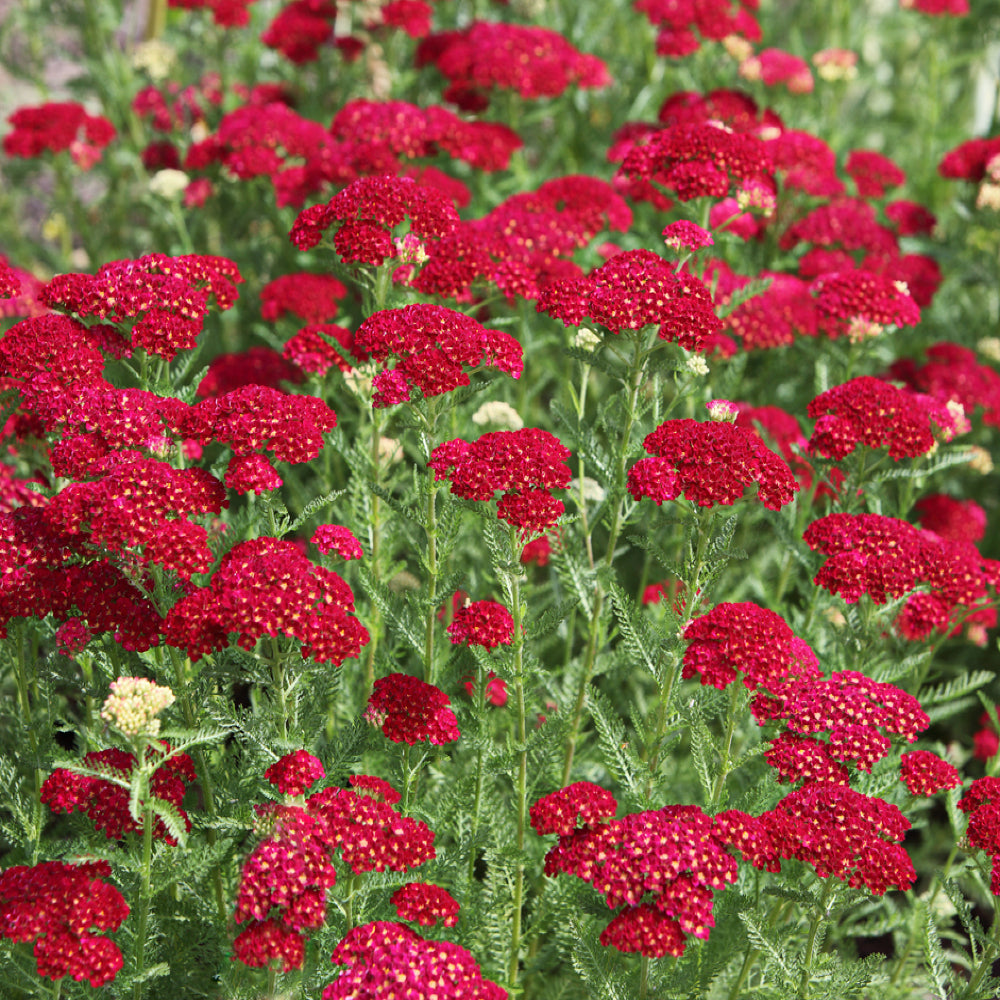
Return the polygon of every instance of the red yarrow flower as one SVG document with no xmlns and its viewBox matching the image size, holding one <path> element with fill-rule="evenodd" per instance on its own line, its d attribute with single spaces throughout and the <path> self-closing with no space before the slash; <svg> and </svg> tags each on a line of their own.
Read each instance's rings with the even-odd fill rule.
<svg viewBox="0 0 1000 1000">
<path fill-rule="evenodd" d="M 409 231 L 423 238 L 440 238 L 452 233 L 459 221 L 453 202 L 439 190 L 419 184 L 410 179 L 385 175 L 359 178 L 336 195 L 325 205 L 312 206 L 299 213 L 290 233 L 290 239 L 300 251 L 317 246 L 327 230 L 336 226 L 334 237 L 335 248 L 343 260 L 379 266 L 396 253 L 391 234 L 405 219 L 409 219 Z"/>
<path fill-rule="evenodd" d="M 116 131 L 112 123 L 102 116 L 89 115 L 81 104 L 73 102 L 61 102 L 21 108 L 13 112 L 7 119 L 13 128 L 3 139 L 3 150 L 10 157 L 35 158 L 47 151 L 56 153 L 68 150 L 76 159 L 92 151 L 97 153 L 115 138 Z"/>
<path fill-rule="evenodd" d="M 918 750 L 901 756 L 901 779 L 912 795 L 923 796 L 931 796 L 942 790 L 962 786 L 962 780 L 958 770 L 952 765 L 931 752 Z"/>
<path fill-rule="evenodd" d="M 1000 897 L 1000 778 L 988 776 L 974 780 L 968 791 L 958 802 L 958 807 L 969 814 L 969 822 L 966 833 L 970 846 L 991 855 L 993 864 L 991 883 L 991 893 Z"/>
<path fill-rule="evenodd" d="M 464 643 L 469 646 L 475 645 L 490 649 L 502 644 L 508 645 L 512 642 L 514 622 L 509 610 L 503 605 L 497 602 L 486 600 L 467 603 L 456 611 L 452 622 L 446 628 L 453 644 Z"/>
<path fill-rule="evenodd" d="M 585 827 L 598 827 L 602 821 L 612 819 L 617 811 L 617 801 L 609 791 L 591 782 L 581 781 L 567 786 L 537 800 L 529 811 L 531 825 L 540 836 L 555 833 L 566 837 L 576 831 L 579 821 Z"/>
<path fill-rule="evenodd" d="M 265 778 L 280 791 L 284 794 L 294 796 L 302 795 L 317 781 L 326 776 L 321 760 L 301 749 L 284 756 L 268 767 L 264 774 Z"/>
<path fill-rule="evenodd" d="M 102 860 L 75 865 L 52 860 L 32 866 L 13 866 L 0 874 L 0 935 L 16 943 L 33 942 L 38 975 L 57 981 L 68 976 L 79 982 L 86 979 L 94 989 L 113 981 L 123 964 L 123 957 L 117 945 L 98 931 L 117 931 L 130 912 L 122 893 L 101 879 L 111 876 L 111 866 Z"/>
<path fill-rule="evenodd" d="M 639 460 L 628 472 L 628 491 L 636 501 L 648 496 L 658 505 L 682 495 L 698 506 L 731 505 L 743 497 L 746 488 L 753 483 L 758 483 L 758 498 L 767 509 L 776 510 L 791 502 L 800 486 L 785 461 L 765 446 L 759 436 L 747 428 L 724 422 L 699 422 L 692 419 L 667 420 L 645 438 L 644 447 L 651 457 Z"/>
<path fill-rule="evenodd" d="M 409 745 L 425 741 L 435 745 L 442 745 L 457 740 L 460 736 L 455 715 L 450 706 L 450 699 L 441 690 L 414 677 L 396 672 L 376 681 L 364 715 L 367 721 L 380 727 L 385 735 L 395 742 L 404 742 Z"/>
<path fill-rule="evenodd" d="M 458 922 L 459 904 L 443 887 L 427 883 L 408 883 L 394 892 L 389 901 L 396 907 L 397 915 L 401 920 L 406 920 L 433 927 L 439 920 L 446 927 L 454 926 Z"/>
<path fill-rule="evenodd" d="M 350 530 L 343 526 L 326 524 L 318 526 L 310 540 L 321 552 L 325 554 L 335 550 L 344 560 L 362 559 L 363 551 L 359 541 Z"/>
</svg>

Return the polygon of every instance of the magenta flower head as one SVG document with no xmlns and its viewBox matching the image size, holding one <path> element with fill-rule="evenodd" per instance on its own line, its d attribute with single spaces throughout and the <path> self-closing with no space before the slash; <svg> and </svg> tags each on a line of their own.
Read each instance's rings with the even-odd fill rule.
<svg viewBox="0 0 1000 1000">
<path fill-rule="evenodd" d="M 396 672 L 376 681 L 364 715 L 369 722 L 380 727 L 385 735 L 395 742 L 404 742 L 409 745 L 425 741 L 435 745 L 442 745 L 457 740 L 460 736 L 455 715 L 450 707 L 450 699 L 441 690 L 414 677 Z"/>
<path fill-rule="evenodd" d="M 300 749 L 284 756 L 267 768 L 264 775 L 267 780 L 284 794 L 294 796 L 301 795 L 317 781 L 325 776 L 325 770 L 320 760 L 307 752 Z"/>
<path fill-rule="evenodd" d="M 465 643 L 470 646 L 476 645 L 491 649 L 501 644 L 510 645 L 513 634 L 513 619 L 508 609 L 497 602 L 484 600 L 469 603 L 456 611 L 453 622 L 446 629 L 453 644 Z"/>
<path fill-rule="evenodd" d="M 705 247 L 714 245 L 714 240 L 710 233 L 702 227 L 689 221 L 681 220 L 667 225 L 662 232 L 666 246 L 678 252 L 683 248 L 695 252 Z"/>
<path fill-rule="evenodd" d="M 333 246 L 342 260 L 379 266 L 398 255 L 393 239 L 393 231 L 405 221 L 409 220 L 409 232 L 424 239 L 438 239 L 452 233 L 459 221 L 453 201 L 438 189 L 421 185 L 410 179 L 385 175 L 359 178 L 334 196 L 327 204 L 309 207 L 299 214 L 290 233 L 291 242 L 300 250 L 308 250 L 319 244 L 328 229 L 334 229 Z"/>
</svg>

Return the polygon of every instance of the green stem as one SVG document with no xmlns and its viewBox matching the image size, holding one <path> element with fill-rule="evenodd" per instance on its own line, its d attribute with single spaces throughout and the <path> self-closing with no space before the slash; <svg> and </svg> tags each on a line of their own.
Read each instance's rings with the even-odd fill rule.
<svg viewBox="0 0 1000 1000">
<path fill-rule="evenodd" d="M 518 859 L 515 874 L 510 952 L 508 976 L 511 987 L 517 986 L 519 976 L 525 865 L 523 858 L 525 846 L 527 819 L 527 733 L 524 688 L 523 637 L 522 630 L 523 614 L 520 593 L 519 560 L 517 556 L 518 544 L 515 529 L 510 530 L 512 556 L 511 595 L 513 626 L 513 669 L 517 714 L 518 766 L 516 792 L 517 816 L 517 847 Z"/>
<path fill-rule="evenodd" d="M 628 398 L 625 421 L 618 451 L 613 488 L 619 495 L 614 511 L 603 565 L 610 569 L 623 519 L 625 482 L 630 440 L 635 420 L 636 405 L 643 380 L 645 362 L 648 356 L 645 347 L 645 330 L 636 335 L 628 376 Z M 595 583 L 595 593 L 584 660 L 584 668 L 577 691 L 567 738 L 562 780 L 564 786 L 569 782 L 587 691 L 595 665 L 602 631 L 602 617 L 605 595 L 601 583 Z"/>
<path fill-rule="evenodd" d="M 38 766 L 39 754 L 39 743 L 34 729 L 25 653 L 26 633 L 23 627 L 17 627 L 15 641 L 17 651 L 14 660 L 16 681 L 24 726 L 27 732 L 30 748 L 35 762 L 34 773 L 35 793 L 33 797 L 33 823 L 35 836 L 32 851 L 32 865 L 37 864 L 40 852 L 40 840 L 42 827 L 41 810 L 42 771 Z"/>
<path fill-rule="evenodd" d="M 475 792 L 471 822 L 472 822 L 468 868 L 468 879 L 470 884 L 474 879 L 476 856 L 476 845 L 481 809 L 481 804 L 484 779 L 484 753 L 481 748 L 477 751 Z"/>
<path fill-rule="evenodd" d="M 649 957 L 643 953 L 641 958 L 640 969 L 640 973 L 639 996 L 640 1000 L 645 1000 L 648 994 L 649 964 Z"/>
<path fill-rule="evenodd" d="M 727 713 L 727 721 L 725 734 L 723 740 L 722 756 L 719 770 L 710 805 L 710 812 L 714 813 L 720 804 L 726 779 L 729 773 L 730 756 L 737 712 L 740 701 L 740 684 L 738 680 L 734 680 L 730 685 L 730 698 Z"/>
<path fill-rule="evenodd" d="M 815 958 L 815 943 L 819 928 L 823 922 L 829 919 L 830 913 L 829 901 L 835 890 L 834 880 L 831 876 L 826 882 L 817 911 L 810 925 L 810 929 L 807 941 L 806 954 L 799 986 L 798 997 L 802 1000 L 806 997 L 812 974 L 812 969 Z"/>
<path fill-rule="evenodd" d="M 133 987 L 133 1000 L 140 1000 L 142 992 L 141 976 L 144 970 L 146 934 L 151 898 L 151 866 L 154 818 L 151 803 L 146 802 L 143 809 L 143 830 L 140 902 L 136 934 L 135 969 L 136 982 Z"/>
<path fill-rule="evenodd" d="M 270 637 L 272 681 L 277 695 L 279 718 L 279 728 L 282 741 L 287 740 L 287 708 L 285 694 L 283 670 L 281 664 L 280 652 L 276 638 Z"/>
<path fill-rule="evenodd" d="M 980 985 L 985 977 L 991 972 L 993 964 L 1000 950 L 1000 906 L 995 906 L 992 925 L 990 932 L 990 947 L 984 949 L 979 962 L 965 989 L 962 994 L 963 998 L 972 998 L 976 996 Z"/>
<path fill-rule="evenodd" d="M 681 660 L 680 656 L 673 656 L 666 680 L 660 691 L 659 704 L 657 712 L 657 720 L 652 752 L 649 759 L 649 774 L 647 778 L 645 790 L 645 797 L 649 799 L 655 774 L 658 764 L 665 732 L 667 715 L 672 697 L 673 688 Z"/>
<path fill-rule="evenodd" d="M 437 596 L 436 592 L 438 569 L 437 552 L 436 483 L 432 478 L 427 499 L 426 518 L 428 589 L 428 605 L 425 631 L 424 678 L 429 684 L 434 684 L 434 640 L 437 615 Z"/>
<path fill-rule="evenodd" d="M 743 985 L 755 960 L 759 956 L 760 950 L 750 945 L 747 950 L 737 979 L 729 995 L 729 1000 L 740 1000 Z"/>
</svg>

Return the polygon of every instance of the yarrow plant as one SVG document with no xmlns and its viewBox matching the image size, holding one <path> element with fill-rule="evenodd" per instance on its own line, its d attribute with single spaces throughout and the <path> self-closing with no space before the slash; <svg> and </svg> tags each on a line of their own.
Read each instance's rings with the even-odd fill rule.
<svg viewBox="0 0 1000 1000">
<path fill-rule="evenodd" d="M 3 998 L 338 998 L 837 1000 L 845 996 L 985 998 L 1000 995 L 1000 721 L 996 661 L 1000 574 L 994 460 L 999 413 L 1000 140 L 981 43 L 1000 29 L 996 5 L 943 0 L 872 4 L 762 4 L 752 0 L 448 3 L 438 0 L 159 0 L 55 5 L 26 0 L 5 6 L 0 161 L 0 688 L 0 962 Z"/>
</svg>

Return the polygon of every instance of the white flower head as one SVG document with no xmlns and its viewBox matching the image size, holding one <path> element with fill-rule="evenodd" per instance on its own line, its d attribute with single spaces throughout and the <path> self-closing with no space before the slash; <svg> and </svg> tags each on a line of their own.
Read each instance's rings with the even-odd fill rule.
<svg viewBox="0 0 1000 1000">
<path fill-rule="evenodd" d="M 686 358 L 685 365 L 686 369 L 691 373 L 698 376 L 704 376 L 709 374 L 709 367 L 703 356 L 698 354 L 691 354 Z"/>
<path fill-rule="evenodd" d="M 111 692 L 104 703 L 100 716 L 129 739 L 144 734 L 154 736 L 160 732 L 160 720 L 155 716 L 174 702 L 175 696 L 170 688 L 161 686 L 145 678 L 129 677 L 119 677 L 109 685 Z"/>
<path fill-rule="evenodd" d="M 518 430 L 524 427 L 523 420 L 514 408 L 504 401 L 490 401 L 481 405 L 473 415 L 471 420 L 478 426 L 486 426 L 491 425 L 506 430 Z"/>
<path fill-rule="evenodd" d="M 149 189 L 151 193 L 167 200 L 173 200 L 185 191 L 190 183 L 190 177 L 181 170 L 167 168 L 158 171 L 149 179 Z"/>
<path fill-rule="evenodd" d="M 581 327 L 578 331 L 573 344 L 580 349 L 593 352 L 600 343 L 600 338 L 592 329 L 585 327 Z"/>
</svg>

